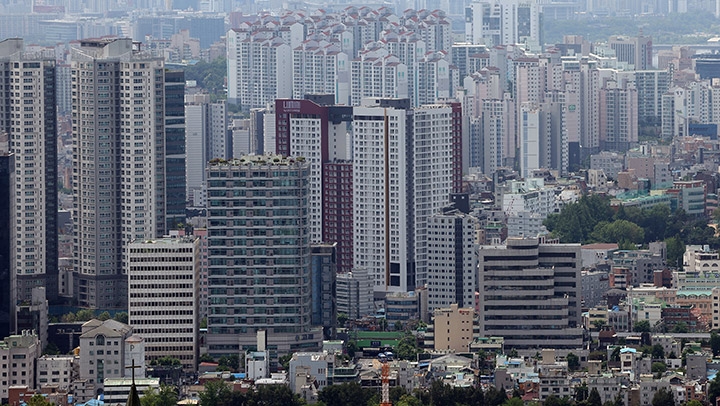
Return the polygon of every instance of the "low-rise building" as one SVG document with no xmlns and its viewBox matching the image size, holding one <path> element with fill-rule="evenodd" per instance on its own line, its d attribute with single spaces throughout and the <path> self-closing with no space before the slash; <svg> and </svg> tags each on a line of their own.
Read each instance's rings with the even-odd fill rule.
<svg viewBox="0 0 720 406">
<path fill-rule="evenodd" d="M 26 385 L 31 388 L 36 388 L 36 360 L 41 356 L 41 344 L 38 336 L 35 332 L 28 330 L 24 330 L 18 335 L 12 335 L 5 338 L 0 342 L 0 403 L 7 404 L 9 396 L 9 388 L 13 386 L 21 386 Z"/>
</svg>

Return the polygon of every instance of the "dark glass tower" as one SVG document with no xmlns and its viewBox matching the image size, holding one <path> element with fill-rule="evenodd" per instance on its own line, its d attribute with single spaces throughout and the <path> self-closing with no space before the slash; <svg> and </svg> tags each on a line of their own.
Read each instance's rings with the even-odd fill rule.
<svg viewBox="0 0 720 406">
<path fill-rule="evenodd" d="M 166 204 L 166 230 L 175 229 L 179 223 L 185 223 L 186 193 L 186 176 L 185 107 L 184 100 L 185 86 L 184 71 L 166 71 L 165 76 L 165 152 Z"/>
</svg>

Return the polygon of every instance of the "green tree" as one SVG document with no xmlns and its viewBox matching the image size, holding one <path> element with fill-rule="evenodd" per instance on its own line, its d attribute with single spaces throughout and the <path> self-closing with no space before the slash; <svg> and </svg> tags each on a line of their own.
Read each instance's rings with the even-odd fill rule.
<svg viewBox="0 0 720 406">
<path fill-rule="evenodd" d="M 651 371 L 655 376 L 656 379 L 660 379 L 662 376 L 667 370 L 667 365 L 663 362 L 653 362 L 651 366 Z"/>
<path fill-rule="evenodd" d="M 87 309 L 83 309 L 78 311 L 75 315 L 76 321 L 88 321 L 94 318 L 94 312 L 91 310 Z"/>
<path fill-rule="evenodd" d="M 603 328 L 607 323 L 606 321 L 601 319 L 596 319 L 598 320 L 593 320 L 591 323 L 595 330 L 602 330 Z"/>
<path fill-rule="evenodd" d="M 708 400 L 711 406 L 716 405 L 715 399 L 720 398 L 720 374 L 718 374 L 713 380 L 709 382 L 708 393 Z"/>
<path fill-rule="evenodd" d="M 575 387 L 574 394 L 574 399 L 576 404 L 586 401 L 589 395 L 588 389 L 587 385 L 583 383 L 583 384 Z"/>
<path fill-rule="evenodd" d="M 580 367 L 579 357 L 573 353 L 571 352 L 567 354 L 566 358 L 568 366 L 569 371 L 575 371 L 579 369 Z"/>
<path fill-rule="evenodd" d="M 655 359 L 660 360 L 665 359 L 664 349 L 661 345 L 657 344 L 656 344 L 652 346 L 651 353 L 652 359 Z"/>
<path fill-rule="evenodd" d="M 697 400 L 693 399 L 688 402 L 685 403 L 685 406 L 704 406 L 703 403 Z"/>
<path fill-rule="evenodd" d="M 45 347 L 43 351 L 43 355 L 58 355 L 60 354 L 60 350 L 55 343 L 51 342 L 50 341 L 46 347 Z"/>
<path fill-rule="evenodd" d="M 77 321 L 76 315 L 74 313 L 70 312 L 70 313 L 65 314 L 61 317 L 61 321 L 65 323 L 72 323 Z"/>
<path fill-rule="evenodd" d="M 148 388 L 144 393 L 141 399 L 141 406 L 176 406 L 178 399 L 178 395 L 176 391 L 173 387 L 162 384 L 156 392 L 153 388 Z"/>
<path fill-rule="evenodd" d="M 717 356 L 720 352 L 720 336 L 716 332 L 712 332 L 711 334 L 710 341 L 710 345 L 713 355 L 713 356 Z"/>
<path fill-rule="evenodd" d="M 334 385 L 329 385 L 323 388 L 318 394 L 318 400 L 326 406 L 345 406 L 366 405 L 375 392 L 374 390 L 364 388 L 354 381 L 350 383 L 346 383 Z"/>
<path fill-rule="evenodd" d="M 645 231 L 635 223 L 625 220 L 617 220 L 610 223 L 608 222 L 601 222 L 597 224 L 590 236 L 594 241 L 610 243 L 612 242 L 640 244 L 644 242 Z"/>
<path fill-rule="evenodd" d="M 688 333 L 689 331 L 688 325 L 686 323 L 682 322 L 679 322 L 673 327 L 672 332 L 675 333 Z"/>
<path fill-rule="evenodd" d="M 182 365 L 181 361 L 177 358 L 169 356 L 166 356 L 159 358 L 155 361 L 157 365 L 166 366 L 180 366 Z"/>
<path fill-rule="evenodd" d="M 346 346 L 346 350 L 348 355 L 354 358 L 355 354 L 359 349 L 359 348 L 356 341 L 354 340 L 349 340 Z"/>
<path fill-rule="evenodd" d="M 492 386 L 484 393 L 485 406 L 499 406 L 505 403 L 508 399 L 507 394 L 504 388 L 497 388 Z"/>
<path fill-rule="evenodd" d="M 654 394 L 652 401 L 652 406 L 675 406 L 674 398 L 672 392 L 671 392 L 664 388 L 662 388 Z"/>
<path fill-rule="evenodd" d="M 232 392 L 228 384 L 221 380 L 210 380 L 204 386 L 204 390 L 198 394 L 200 406 L 231 406 L 232 397 Z"/>
<path fill-rule="evenodd" d="M 213 357 L 206 353 L 207 354 L 202 354 L 199 358 L 199 362 L 207 362 L 214 363 L 215 361 L 215 359 Z"/>
<path fill-rule="evenodd" d="M 34 394 L 27 403 L 28 406 L 54 406 L 54 403 L 48 401 L 46 397 L 40 394 Z"/>
<path fill-rule="evenodd" d="M 280 406 L 300 406 L 306 404 L 299 395 L 295 395 L 287 385 L 257 385 L 254 391 L 247 393 L 247 405 Z"/>
<path fill-rule="evenodd" d="M 113 319 L 119 322 L 126 324 L 128 324 L 129 320 L 129 316 L 127 312 L 118 312 L 114 315 Z"/>
<path fill-rule="evenodd" d="M 400 340 L 396 348 L 395 348 L 397 357 L 401 359 L 415 361 L 413 360 L 417 360 L 417 355 L 423 351 L 418 347 L 418 346 L 416 337 L 411 333 L 406 333 Z"/>
<path fill-rule="evenodd" d="M 588 406 L 602 406 L 602 401 L 599 393 L 597 389 L 598 388 L 593 388 L 589 393 L 587 402 Z"/>
<path fill-rule="evenodd" d="M 513 397 L 504 402 L 503 405 L 504 406 L 524 406 L 524 403 L 522 399 L 521 398 Z"/>
<path fill-rule="evenodd" d="M 342 313 L 338 313 L 337 318 L 338 327 L 344 327 L 346 322 L 348 321 L 348 315 L 344 313 L 340 312 Z"/>
<path fill-rule="evenodd" d="M 570 399 L 566 397 L 559 397 L 553 394 L 550 394 L 546 399 L 543 404 L 543 406 L 570 406 L 572 403 Z"/>
<path fill-rule="evenodd" d="M 679 235 L 675 235 L 664 240 L 666 244 L 667 249 L 666 253 L 667 257 L 666 261 L 669 266 L 680 267 L 682 266 L 682 258 L 685 251 L 685 245 Z"/>
<path fill-rule="evenodd" d="M 640 320 L 636 322 L 635 321 L 633 331 L 642 333 L 643 332 L 650 332 L 651 330 L 650 322 L 647 320 Z"/>
<path fill-rule="evenodd" d="M 289 371 L 289 363 L 292 358 L 292 354 L 288 354 L 281 356 L 278 361 L 284 370 Z"/>
<path fill-rule="evenodd" d="M 108 311 L 104 311 L 97 316 L 97 319 L 101 321 L 106 321 L 111 319 L 111 316 L 109 312 Z"/>
<path fill-rule="evenodd" d="M 400 406 L 423 406 L 423 403 L 416 397 L 412 395 L 408 394 L 404 395 L 403 395 L 395 405 Z"/>
</svg>

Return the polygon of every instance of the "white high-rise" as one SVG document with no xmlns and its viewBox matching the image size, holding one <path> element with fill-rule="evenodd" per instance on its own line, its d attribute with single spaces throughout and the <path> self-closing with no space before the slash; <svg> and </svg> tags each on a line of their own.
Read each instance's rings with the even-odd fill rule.
<svg viewBox="0 0 720 406">
<path fill-rule="evenodd" d="M 348 104 L 350 91 L 350 59 L 346 53 L 342 52 L 340 46 L 323 41 L 308 40 L 293 50 L 293 99 L 301 99 L 310 94 L 335 94 L 335 104 Z"/>
<path fill-rule="evenodd" d="M 220 101 L 212 103 L 208 99 L 198 96 L 193 97 L 189 96 L 186 99 L 185 113 L 186 117 L 186 195 L 190 203 L 196 206 L 205 206 L 205 169 L 207 162 L 214 158 L 227 159 L 232 158 L 232 153 L 229 149 L 231 145 L 228 134 L 227 115 L 227 107 L 225 101 Z"/>
<path fill-rule="evenodd" d="M 228 92 L 228 103 L 237 104 L 247 111 L 252 108 L 259 108 L 278 98 L 292 98 L 292 89 L 293 73 L 292 69 L 293 53 L 289 42 L 269 31 L 250 33 L 238 30 L 230 30 L 227 34 Z"/>
<path fill-rule="evenodd" d="M 461 164 L 460 159 L 454 159 L 453 146 L 461 142 L 461 133 L 457 127 L 461 116 L 459 105 L 430 105 L 411 109 L 409 99 L 375 99 L 366 101 L 363 106 L 355 107 L 353 112 L 354 150 L 353 168 L 354 236 L 354 259 L 356 268 L 367 268 L 374 276 L 376 291 L 409 291 L 426 282 L 427 260 L 427 219 L 450 201 L 450 194 L 458 188 L 453 173 Z"/>
<path fill-rule="evenodd" d="M 79 305 L 94 308 L 126 308 L 127 292 L 127 278 L 123 271 L 123 248 L 134 239 L 153 239 L 165 222 L 163 197 L 164 193 L 164 64 L 162 58 L 153 58 L 137 50 L 131 39 L 103 39 L 99 40 L 84 40 L 72 49 L 73 113 L 73 176 L 75 248 L 76 295 Z"/>
<path fill-rule="evenodd" d="M 13 280 L 17 280 L 17 285 L 11 288 L 13 294 L 17 294 L 17 301 L 31 300 L 33 287 L 43 286 L 50 301 L 58 297 L 57 182 L 56 97 L 56 67 L 53 52 L 27 52 L 21 39 L 0 40 L 0 77 L 6 86 L 0 86 L 0 133 L 7 133 L 9 140 L 9 151 L 15 155 L 13 198 L 17 213 L 11 233 L 16 250 L 9 262 Z"/>
</svg>

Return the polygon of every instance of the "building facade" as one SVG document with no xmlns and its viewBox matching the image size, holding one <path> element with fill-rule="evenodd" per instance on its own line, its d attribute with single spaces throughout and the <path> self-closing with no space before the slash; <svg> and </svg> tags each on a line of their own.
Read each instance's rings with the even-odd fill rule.
<svg viewBox="0 0 720 406">
<path fill-rule="evenodd" d="M 199 325 L 200 275 L 200 238 L 193 236 L 177 236 L 152 240 L 134 241 L 128 245 L 127 273 L 129 278 L 129 291 L 128 306 L 129 324 L 134 327 L 134 332 L 144 338 L 146 362 L 169 356 L 180 360 L 185 371 L 192 372 L 197 371 L 197 360 L 199 351 L 198 334 Z"/>
<path fill-rule="evenodd" d="M 152 239 L 162 232 L 166 224 L 165 211 L 165 108 L 164 93 L 165 73 L 163 60 L 151 57 L 137 50 L 130 39 L 103 39 L 82 41 L 72 49 L 73 84 L 76 94 L 73 98 L 73 153 L 74 239 L 75 295 L 79 305 L 94 308 L 127 308 L 127 276 L 123 271 L 125 244 L 136 239 Z"/>
<path fill-rule="evenodd" d="M 56 65 L 53 52 L 26 52 L 22 39 L 9 39 L 0 42 L 0 76 L 5 82 L 15 84 L 0 89 L 0 133 L 5 132 L 9 138 L 9 151 L 15 154 L 14 201 L 18 214 L 12 234 L 16 248 L 21 251 L 14 253 L 10 271 L 15 275 L 17 301 L 31 300 L 33 287 L 45 287 L 49 300 L 54 301 L 58 298 L 57 168 Z"/>
<path fill-rule="evenodd" d="M 208 225 L 209 263 L 208 346 L 210 355 L 236 354 L 240 350 L 256 349 L 256 330 L 267 330 L 268 349 L 272 358 L 292 352 L 319 348 L 322 337 L 321 329 L 312 327 L 308 206 L 310 164 L 303 158 L 289 158 L 276 155 L 247 156 L 229 161 L 212 162 L 208 167 Z"/>
<path fill-rule="evenodd" d="M 505 246 L 481 246 L 479 252 L 479 270 L 480 336 L 503 336 L 507 347 L 520 349 L 541 348 L 578 348 L 582 345 L 580 276 L 581 264 L 580 246 L 572 244 L 543 244 L 536 238 L 508 238 Z"/>
</svg>

